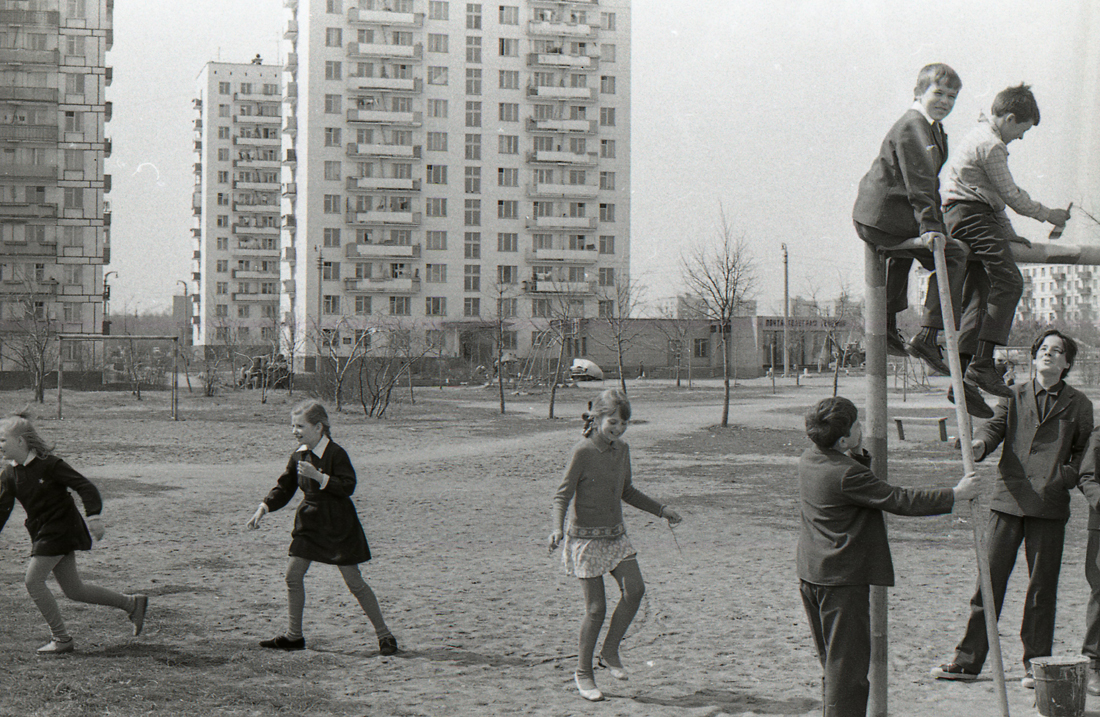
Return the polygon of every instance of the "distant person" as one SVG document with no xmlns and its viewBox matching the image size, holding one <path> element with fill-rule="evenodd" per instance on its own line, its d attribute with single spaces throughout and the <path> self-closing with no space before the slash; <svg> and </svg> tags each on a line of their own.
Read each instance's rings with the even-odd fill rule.
<svg viewBox="0 0 1100 717">
<path fill-rule="evenodd" d="M 920 490 L 895 487 L 878 478 L 870 469 L 870 456 L 861 447 L 862 430 L 854 403 L 840 396 L 821 400 L 805 417 L 806 434 L 814 444 L 801 455 L 798 472 L 801 507 L 801 527 L 796 556 L 802 600 L 823 669 L 823 717 L 853 717 L 865 715 L 869 692 L 870 636 L 869 585 L 894 586 L 894 574 L 883 512 L 914 517 L 950 513 L 956 503 L 978 495 L 979 483 L 974 473 L 966 474 L 955 487 Z"/>
<path fill-rule="evenodd" d="M 1007 205 L 1017 213 L 1063 227 L 1070 217 L 1068 210 L 1049 208 L 1034 200 L 1016 185 L 1009 169 L 1007 144 L 1020 138 L 1040 121 L 1039 109 L 1029 86 L 1022 84 L 1004 90 L 996 95 L 991 108 L 991 117 L 981 115 L 977 126 L 965 136 L 947 164 L 942 190 L 945 219 L 950 236 L 968 247 L 971 259 L 966 265 L 959 350 L 967 382 L 995 396 L 1011 398 L 1014 394 L 1004 381 L 993 359 L 995 347 L 1006 345 L 1011 330 L 1014 314 L 1023 290 L 1023 278 L 1014 259 L 1011 242 L 1024 241 L 1017 236 L 1005 211 Z"/>
<path fill-rule="evenodd" d="M 51 641 L 36 650 L 41 655 L 57 655 L 74 652 L 74 641 L 68 632 L 57 603 L 46 582 L 51 571 L 67 598 L 80 602 L 114 607 L 125 612 L 133 625 L 133 636 L 141 635 L 149 598 L 141 594 L 126 595 L 82 581 L 76 562 L 76 551 L 90 551 L 94 540 L 101 540 L 105 532 L 101 520 L 102 502 L 100 494 L 94 485 L 60 458 L 51 454 L 51 447 L 46 444 L 25 416 L 11 416 L 0 421 L 0 451 L 9 462 L 0 475 L 0 530 L 5 526 L 17 498 L 27 514 L 26 526 L 32 541 L 31 557 L 27 565 L 25 587 L 51 629 Z M 76 492 L 82 500 L 86 518 L 82 518 L 69 490 Z"/>
<path fill-rule="evenodd" d="M 943 325 L 932 247 L 934 238 L 945 236 L 938 177 L 948 152 L 947 137 L 941 122 L 951 111 L 963 83 L 955 71 L 944 63 L 926 65 L 919 73 L 914 92 L 914 103 L 889 130 L 870 169 L 860 182 L 852 216 L 858 236 L 870 246 L 887 249 L 919 236 L 926 247 L 912 253 L 931 274 L 928 281 L 921 331 L 907 343 L 897 330 L 896 314 L 907 308 L 908 278 L 913 258 L 903 257 L 888 258 L 886 277 L 886 321 L 887 349 L 890 354 L 900 356 L 910 355 L 923 361 L 935 372 L 950 374 L 938 344 L 938 335 Z M 956 322 L 960 311 L 965 254 L 958 244 L 946 242 L 945 254 Z"/>
<path fill-rule="evenodd" d="M 1085 563 L 1085 576 L 1091 590 L 1086 609 L 1086 630 L 1081 653 L 1090 658 L 1087 687 L 1088 694 L 1100 695 L 1100 475 L 1097 470 L 1100 465 L 1100 428 L 1096 428 L 1090 436 L 1081 465 L 1079 488 L 1089 503 L 1088 536 Z"/>
<path fill-rule="evenodd" d="M 356 487 L 356 474 L 346 451 L 331 440 L 330 422 L 324 405 L 311 399 L 300 404 L 292 410 L 292 433 L 300 445 L 291 456 L 286 468 L 247 524 L 250 529 L 256 529 L 264 515 L 284 507 L 299 489 L 304 494 L 295 516 L 286 574 L 288 605 L 288 628 L 285 633 L 260 643 L 261 647 L 285 650 L 304 650 L 303 617 L 305 600 L 304 577 L 313 561 L 337 566 L 347 586 L 374 627 L 381 655 L 394 655 L 398 650 L 397 641 L 386 624 L 374 593 L 362 577 L 359 565 L 371 559 L 370 549 L 351 497 Z"/>
<path fill-rule="evenodd" d="M 1025 674 L 1020 683 L 1026 688 L 1034 688 L 1031 659 L 1051 655 L 1055 626 L 1056 602 L 1066 523 L 1070 514 L 1070 492 L 1078 483 L 1078 474 L 1093 425 L 1093 408 L 1089 399 L 1064 381 L 1073 364 L 1078 349 L 1074 340 L 1051 328 L 1037 338 L 1031 348 L 1036 379 L 1013 384 L 1011 399 L 999 402 L 994 417 L 980 426 L 973 441 L 974 456 L 979 461 L 1001 446 L 997 481 L 991 500 L 986 542 L 996 615 L 998 619 L 1021 542 L 1024 547 L 1029 574 L 1023 610 L 1021 633 Z M 989 651 L 981 589 L 976 589 L 970 603 L 971 611 L 964 636 L 956 647 L 953 661 L 930 670 L 934 677 L 950 680 L 976 680 Z"/>
<path fill-rule="evenodd" d="M 633 486 L 629 447 L 622 439 L 631 415 L 631 404 L 620 389 L 608 389 L 601 393 L 593 406 L 584 415 L 583 439 L 575 445 L 561 484 L 554 498 L 553 527 L 549 539 L 550 552 L 562 545 L 562 558 L 566 573 L 581 579 L 585 600 L 585 614 L 581 627 L 575 683 L 580 695 L 591 702 L 605 699 L 594 680 L 593 655 L 606 610 L 604 575 L 609 572 L 619 585 L 621 598 L 613 613 L 600 654 L 600 661 L 615 679 L 624 680 L 628 677 L 619 655 L 619 646 L 641 603 L 645 588 L 636 557 L 623 523 L 622 501 L 666 520 L 670 526 L 680 523 L 682 518 L 676 511 L 652 499 Z M 567 526 L 566 514 L 571 501 L 574 509 Z"/>
</svg>

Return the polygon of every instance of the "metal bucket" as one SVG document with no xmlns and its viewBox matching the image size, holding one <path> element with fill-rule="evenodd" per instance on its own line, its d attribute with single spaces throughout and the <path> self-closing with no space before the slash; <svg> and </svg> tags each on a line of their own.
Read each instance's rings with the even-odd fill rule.
<svg viewBox="0 0 1100 717">
<path fill-rule="evenodd" d="M 1039 714 L 1045 717 L 1083 717 L 1086 705 L 1089 658 L 1081 655 L 1059 656 L 1037 657 L 1032 659 L 1031 665 L 1035 681 L 1036 705 Z"/>
</svg>

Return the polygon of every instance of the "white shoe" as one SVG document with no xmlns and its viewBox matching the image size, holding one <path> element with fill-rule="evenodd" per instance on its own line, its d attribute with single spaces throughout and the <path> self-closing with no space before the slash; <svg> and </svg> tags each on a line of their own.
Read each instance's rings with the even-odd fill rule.
<svg viewBox="0 0 1100 717">
<path fill-rule="evenodd" d="M 624 681 L 629 679 L 627 672 L 623 666 L 616 667 L 612 665 L 601 656 L 596 659 L 599 667 L 607 669 L 614 679 Z"/>
<path fill-rule="evenodd" d="M 605 697 L 595 684 L 594 679 L 590 678 L 584 678 L 584 685 L 582 685 L 582 679 L 580 675 L 575 672 L 574 681 L 579 693 L 583 698 L 589 701 L 603 701 Z"/>
<path fill-rule="evenodd" d="M 74 651 L 74 641 L 71 639 L 60 642 L 55 639 L 37 649 L 37 654 L 45 656 L 59 655 L 72 652 Z"/>
</svg>

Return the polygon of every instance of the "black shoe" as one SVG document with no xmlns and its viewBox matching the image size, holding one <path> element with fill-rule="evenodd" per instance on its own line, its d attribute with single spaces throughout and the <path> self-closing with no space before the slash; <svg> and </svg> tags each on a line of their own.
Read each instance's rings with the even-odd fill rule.
<svg viewBox="0 0 1100 717">
<path fill-rule="evenodd" d="M 977 679 L 979 673 L 968 669 L 953 662 L 933 668 L 930 672 L 932 676 L 938 679 L 961 681 L 973 681 Z"/>
<path fill-rule="evenodd" d="M 965 376 L 966 380 L 975 384 L 983 391 L 1000 397 L 1011 398 L 1014 392 L 1004 382 L 1002 373 L 998 371 L 991 358 L 974 358 L 967 369 Z"/>
<path fill-rule="evenodd" d="M 265 648 L 278 649 L 288 651 L 301 650 L 305 648 L 305 642 L 304 637 L 296 639 L 291 639 L 282 634 L 272 639 L 260 641 L 260 646 Z"/>
<path fill-rule="evenodd" d="M 964 380 L 964 395 L 968 414 L 976 418 L 983 419 L 989 419 L 994 415 L 994 411 L 986 402 L 979 389 L 969 382 Z M 954 398 L 953 385 L 948 390 L 947 398 L 950 403 L 955 404 Z"/>
<path fill-rule="evenodd" d="M 948 366 L 944 361 L 940 347 L 936 344 L 928 342 L 918 337 L 915 337 L 906 344 L 906 350 L 908 355 L 921 360 L 936 373 L 946 375 L 950 375 L 950 370 Z"/>
<path fill-rule="evenodd" d="M 380 655 L 385 656 L 396 654 L 398 651 L 398 644 L 396 638 L 392 635 L 387 635 L 387 636 L 379 638 L 379 651 Z"/>
<path fill-rule="evenodd" d="M 904 357 L 908 355 L 906 351 L 906 343 L 899 331 L 895 328 L 886 332 L 886 350 L 888 355 L 900 357 Z"/>
</svg>

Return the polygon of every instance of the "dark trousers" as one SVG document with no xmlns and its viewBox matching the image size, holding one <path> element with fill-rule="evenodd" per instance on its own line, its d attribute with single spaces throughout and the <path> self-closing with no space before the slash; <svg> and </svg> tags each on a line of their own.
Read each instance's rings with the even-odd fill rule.
<svg viewBox="0 0 1100 717">
<path fill-rule="evenodd" d="M 1087 606 L 1086 617 L 1086 631 L 1082 649 L 1082 654 L 1091 658 L 1093 666 L 1100 666 L 1100 530 L 1089 530 L 1086 553 L 1085 568 L 1085 573 L 1090 589 L 1090 595 Z"/>
<path fill-rule="evenodd" d="M 870 632 L 869 585 L 823 586 L 801 581 L 800 592 L 823 670 L 823 717 L 865 717 L 869 691 L 868 675 L 871 649 Z"/>
<path fill-rule="evenodd" d="M 1008 582 L 1020 547 L 1023 542 L 1029 575 L 1020 634 L 1023 646 L 1023 661 L 1026 668 L 1032 658 L 1051 655 L 1054 634 L 1057 590 L 1062 557 L 1066 521 L 1062 519 L 1043 519 L 991 511 L 987 532 L 987 544 L 990 574 L 994 594 L 996 614 L 1000 615 Z M 971 612 L 964 637 L 956 648 L 954 662 L 972 671 L 980 671 L 989 652 L 983 603 L 979 585 L 970 603 Z"/>
<path fill-rule="evenodd" d="M 952 238 L 966 245 L 970 252 L 970 260 L 966 265 L 963 296 L 963 319 L 960 334 L 960 353 L 973 353 L 979 339 L 1005 346 L 1008 340 L 1016 307 L 1022 295 L 1023 279 L 1012 254 L 1011 239 L 1016 235 L 1006 217 L 994 211 L 990 205 L 979 202 L 956 202 L 945 208 L 944 218 Z"/>
<path fill-rule="evenodd" d="M 913 260 L 919 261 L 923 267 L 932 272 L 928 278 L 922 322 L 922 326 L 935 329 L 943 329 L 943 322 L 933 256 L 930 249 L 911 251 L 905 255 L 892 256 L 887 259 L 886 272 L 886 291 L 887 313 L 895 314 L 907 308 L 908 279 Z M 965 251 L 961 246 L 949 240 L 945 245 L 945 258 L 951 290 L 955 322 L 958 327 L 961 313 L 963 276 L 965 269 Z M 863 241 L 877 248 L 889 249 L 911 238 L 889 234 L 872 227 L 855 222 L 856 233 Z"/>
</svg>

